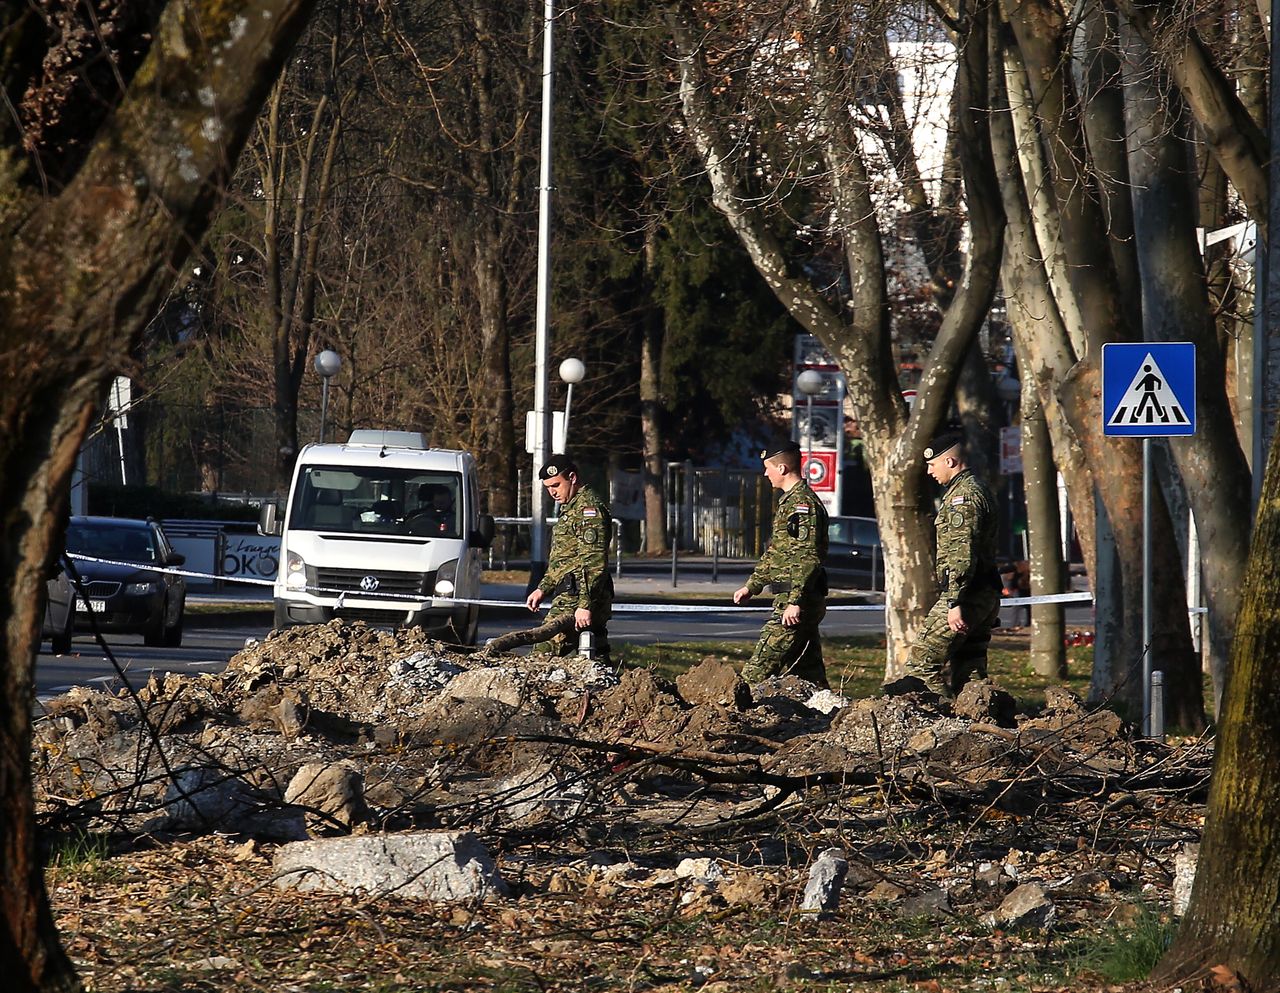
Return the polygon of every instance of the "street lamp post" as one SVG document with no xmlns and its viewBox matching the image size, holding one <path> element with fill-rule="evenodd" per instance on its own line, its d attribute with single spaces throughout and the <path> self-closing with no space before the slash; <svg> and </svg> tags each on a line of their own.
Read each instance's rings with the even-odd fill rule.
<svg viewBox="0 0 1280 993">
<path fill-rule="evenodd" d="M 341 367 L 341 357 L 334 350 L 326 349 L 318 353 L 314 361 L 314 367 L 322 378 L 321 416 L 319 438 L 321 444 L 325 441 L 327 418 L 329 383 L 330 379 L 338 373 Z"/>
<path fill-rule="evenodd" d="M 573 386 L 582 381 L 585 375 L 585 365 L 581 360 L 575 357 L 570 357 L 561 362 L 558 369 L 559 376 L 567 385 L 562 437 L 560 439 L 560 455 L 568 449 L 568 435 Z"/>
<path fill-rule="evenodd" d="M 806 460 L 803 474 L 806 482 L 810 481 L 813 447 L 813 424 L 812 420 L 813 400 L 814 396 L 823 392 L 825 385 L 823 374 L 811 369 L 800 372 L 796 379 L 796 386 L 806 396 L 806 437 L 807 441 Z"/>
<path fill-rule="evenodd" d="M 550 226 L 551 218 L 553 93 L 555 0 L 544 0 L 543 64 L 539 177 L 538 268 L 536 283 L 534 404 L 532 430 L 530 589 L 537 585 L 545 573 L 547 562 L 545 496 L 539 473 L 548 460 L 550 415 L 547 403 L 548 377 L 550 287 Z"/>
</svg>

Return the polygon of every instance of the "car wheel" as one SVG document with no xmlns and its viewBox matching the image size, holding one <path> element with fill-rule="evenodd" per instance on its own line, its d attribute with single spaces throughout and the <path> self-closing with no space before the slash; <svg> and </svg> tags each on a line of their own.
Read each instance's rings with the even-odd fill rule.
<svg viewBox="0 0 1280 993">
<path fill-rule="evenodd" d="M 167 601 L 162 607 L 153 623 L 149 624 L 143 631 L 144 645 L 151 647 L 162 647 L 165 643 L 165 617 L 168 611 Z"/>
<path fill-rule="evenodd" d="M 185 600 L 179 606 L 177 617 L 173 626 L 165 629 L 163 637 L 163 643 L 165 647 L 180 647 L 182 643 L 185 607 Z"/>
<path fill-rule="evenodd" d="M 279 631 L 291 626 L 292 623 L 289 617 L 288 608 L 286 604 L 278 600 L 274 603 L 274 619 L 273 626 L 274 630 Z"/>
<path fill-rule="evenodd" d="M 70 653 L 71 649 L 74 630 L 74 610 L 68 609 L 63 630 L 53 633 L 50 638 L 50 647 L 52 652 L 57 655 L 65 655 Z"/>
<path fill-rule="evenodd" d="M 462 643 L 463 645 L 474 646 L 477 642 L 480 610 L 478 605 L 474 605 L 467 626 Z"/>
</svg>

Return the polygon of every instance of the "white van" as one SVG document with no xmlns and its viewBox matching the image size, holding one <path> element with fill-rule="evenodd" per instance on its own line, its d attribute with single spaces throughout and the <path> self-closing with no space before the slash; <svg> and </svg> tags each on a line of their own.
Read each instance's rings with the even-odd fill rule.
<svg viewBox="0 0 1280 993">
<path fill-rule="evenodd" d="M 417 432 L 357 430 L 346 444 L 309 444 L 299 454 L 282 522 L 275 504 L 264 505 L 258 530 L 281 537 L 279 567 L 274 586 L 275 627 L 325 622 L 337 616 L 387 626 L 423 626 L 462 644 L 475 644 L 479 605 L 456 604 L 440 597 L 479 598 L 483 551 L 493 539 L 494 520 L 479 513 L 479 491 L 475 462 L 468 452 L 429 448 Z"/>
</svg>

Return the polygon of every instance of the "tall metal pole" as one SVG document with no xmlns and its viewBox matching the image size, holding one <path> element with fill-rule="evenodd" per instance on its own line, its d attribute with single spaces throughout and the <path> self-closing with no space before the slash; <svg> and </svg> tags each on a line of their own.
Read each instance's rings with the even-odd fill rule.
<svg viewBox="0 0 1280 993">
<path fill-rule="evenodd" d="M 1147 737 L 1152 734 L 1151 684 L 1152 664 L 1151 641 L 1152 557 L 1150 536 L 1151 530 L 1151 504 L 1152 500 L 1151 483 L 1152 469 L 1151 438 L 1143 437 L 1143 473 L 1142 496 L 1143 529 L 1142 646 L 1143 712 L 1142 734 Z"/>
<path fill-rule="evenodd" d="M 807 445 L 806 462 L 803 477 L 806 482 L 810 482 L 812 470 L 813 432 L 812 416 L 813 402 L 813 397 L 812 393 L 806 393 L 807 420 L 806 427 Z"/>
<path fill-rule="evenodd" d="M 321 420 L 320 421 L 319 442 L 324 444 L 326 436 L 327 412 L 329 388 L 329 376 L 322 376 Z"/>
<path fill-rule="evenodd" d="M 555 12 L 554 0 L 544 0 L 543 70 L 539 191 L 538 262 L 535 333 L 536 337 L 535 360 L 531 509 L 531 541 L 530 586 L 536 585 L 545 573 L 547 560 L 545 496 L 539 473 L 548 460 L 550 429 L 550 410 L 548 401 L 549 310 L 550 298 L 550 240 L 552 168 L 553 78 L 553 32 Z"/>
</svg>

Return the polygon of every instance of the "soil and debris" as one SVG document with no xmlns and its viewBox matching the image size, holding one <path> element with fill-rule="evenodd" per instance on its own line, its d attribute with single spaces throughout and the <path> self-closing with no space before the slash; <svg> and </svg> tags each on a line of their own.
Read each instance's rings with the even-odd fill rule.
<svg viewBox="0 0 1280 993">
<path fill-rule="evenodd" d="M 50 844 L 50 889 L 64 939 L 90 990 L 247 989 L 987 989 L 1127 989 L 1088 953 L 1130 928 L 1168 928 L 1173 885 L 1199 838 L 1212 754 L 1208 740 L 1167 745 L 1137 738 L 1111 711 L 1090 711 L 1066 690 L 1051 686 L 1039 714 L 1015 714 L 1012 698 L 991 681 L 969 685 L 955 702 L 899 686 L 899 694 L 852 701 L 791 676 L 747 687 L 730 664 L 710 657 L 672 683 L 645 669 L 615 673 L 589 660 L 459 653 L 415 630 L 389 632 L 340 621 L 275 633 L 241 651 L 221 674 L 154 678 L 135 695 L 78 688 L 50 702 L 33 730 L 37 807 Z M 400 846 L 445 845 L 454 876 L 410 900 L 405 873 Z M 380 888 L 368 865 L 322 871 L 309 864 L 322 850 L 399 858 L 397 883 Z M 312 883 L 295 887 L 300 850 Z"/>
</svg>

